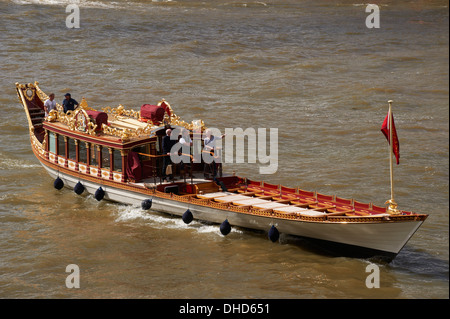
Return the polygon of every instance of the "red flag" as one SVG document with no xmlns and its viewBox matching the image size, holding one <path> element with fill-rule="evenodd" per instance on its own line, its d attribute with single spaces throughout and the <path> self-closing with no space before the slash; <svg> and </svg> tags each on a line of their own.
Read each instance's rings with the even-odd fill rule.
<svg viewBox="0 0 450 319">
<path fill-rule="evenodd" d="M 393 153 L 395 154 L 397 162 L 397 166 L 399 164 L 399 160 L 400 156 L 399 151 L 399 144 L 398 137 L 396 132 L 394 120 L 393 115 L 392 117 L 392 127 L 393 145 L 392 150 L 393 148 Z M 382 125 L 381 130 L 382 132 L 385 136 L 388 142 L 390 143 L 389 121 L 389 111 Z"/>
</svg>

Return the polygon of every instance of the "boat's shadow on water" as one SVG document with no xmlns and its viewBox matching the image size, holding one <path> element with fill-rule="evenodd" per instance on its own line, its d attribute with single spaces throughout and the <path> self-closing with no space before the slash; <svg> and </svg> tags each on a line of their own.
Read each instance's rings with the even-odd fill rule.
<svg viewBox="0 0 450 319">
<path fill-rule="evenodd" d="M 307 252 L 330 258 L 346 257 L 351 258 L 364 259 L 376 263 L 387 264 L 391 262 L 395 256 L 391 255 L 380 254 L 379 252 L 366 249 L 362 249 L 352 245 L 347 245 L 321 240 L 284 234 L 284 235 L 280 237 L 280 243 L 285 244 L 294 245 Z"/>
<path fill-rule="evenodd" d="M 405 246 L 400 253 L 396 256 L 371 255 L 370 253 L 359 253 L 347 246 L 337 245 L 333 243 L 295 236 L 285 235 L 280 238 L 280 243 L 294 245 L 308 252 L 331 258 L 344 257 L 357 258 L 366 260 L 370 262 L 386 265 L 398 271 L 413 274 L 418 274 L 436 279 L 449 281 L 449 262 L 432 255 L 425 251 L 416 249 L 412 246 Z"/>
<path fill-rule="evenodd" d="M 412 246 L 406 245 L 393 261 L 389 263 L 389 266 L 397 271 L 403 272 L 408 274 L 419 275 L 432 279 L 444 281 L 449 281 L 449 261 L 438 258 L 423 250 L 416 249 Z"/>
</svg>

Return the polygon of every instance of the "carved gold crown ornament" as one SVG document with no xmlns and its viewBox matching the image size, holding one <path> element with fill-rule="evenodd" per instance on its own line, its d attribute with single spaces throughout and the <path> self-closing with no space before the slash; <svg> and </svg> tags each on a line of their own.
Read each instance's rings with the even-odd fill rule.
<svg viewBox="0 0 450 319">
<path fill-rule="evenodd" d="M 95 109 L 88 106 L 88 104 L 85 98 L 86 97 L 82 97 L 82 99 L 79 105 L 82 109 L 86 110 L 90 110 L 95 111 Z"/>
</svg>

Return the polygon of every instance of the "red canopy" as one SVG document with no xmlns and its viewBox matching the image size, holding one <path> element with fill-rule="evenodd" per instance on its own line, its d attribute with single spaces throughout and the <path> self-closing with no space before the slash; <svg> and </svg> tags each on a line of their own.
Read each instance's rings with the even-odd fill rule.
<svg viewBox="0 0 450 319">
<path fill-rule="evenodd" d="M 165 111 L 163 107 L 161 106 L 146 104 L 145 104 L 141 106 L 141 118 L 148 120 L 151 120 L 154 124 L 158 124 L 163 121 Z"/>
<path fill-rule="evenodd" d="M 108 120 L 108 116 L 107 113 L 99 111 L 87 110 L 86 112 L 89 116 L 90 118 L 94 120 L 97 125 L 96 131 L 101 131 L 102 129 L 102 124 L 108 125 L 107 124 Z"/>
</svg>

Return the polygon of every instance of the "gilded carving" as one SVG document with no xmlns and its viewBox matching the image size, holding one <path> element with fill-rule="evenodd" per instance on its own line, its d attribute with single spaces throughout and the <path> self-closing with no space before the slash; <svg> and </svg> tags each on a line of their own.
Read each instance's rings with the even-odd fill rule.
<svg viewBox="0 0 450 319">
<path fill-rule="evenodd" d="M 123 129 L 123 130 L 118 128 L 107 126 L 109 125 L 102 124 L 102 130 L 104 134 L 120 137 L 123 141 L 128 141 L 132 134 L 131 130 L 127 129 Z"/>
<path fill-rule="evenodd" d="M 58 119 L 58 114 L 57 110 L 51 110 L 49 113 L 48 118 L 47 116 L 47 121 L 52 122 L 56 122 Z"/>
<path fill-rule="evenodd" d="M 196 130 L 205 130 L 204 122 L 199 120 L 188 123 L 184 121 L 174 113 L 172 108 L 166 100 L 162 99 L 157 105 L 165 104 L 166 112 L 163 122 L 160 126 L 153 125 L 149 123 L 144 127 L 128 128 L 121 128 L 103 124 L 99 133 L 97 130 L 97 124 L 92 121 L 87 114 L 85 110 L 96 110 L 88 106 L 86 98 L 83 97 L 79 107 L 73 111 L 69 111 L 65 114 L 61 105 L 57 103 L 57 110 L 51 110 L 46 120 L 49 122 L 59 122 L 66 125 L 69 130 L 82 132 L 91 135 L 96 135 L 100 133 L 119 137 L 123 141 L 129 141 L 131 138 L 149 135 L 156 129 L 166 125 L 183 127 L 191 131 Z M 101 110 L 108 114 L 111 120 L 122 120 L 127 118 L 136 119 L 140 119 L 140 111 L 136 111 L 119 104 L 117 108 L 105 107 Z M 36 93 L 43 102 L 49 97 L 39 88 L 37 80 L 35 83 L 23 84 L 16 83 L 19 92 L 22 97 L 32 101 Z M 34 131 L 29 132 L 34 134 Z"/>
<path fill-rule="evenodd" d="M 105 112 L 105 113 L 110 114 L 115 118 L 118 116 L 124 116 L 131 117 L 137 119 L 139 119 L 140 115 L 140 112 L 139 111 L 131 110 L 132 109 L 127 110 L 122 104 L 118 104 L 120 105 L 116 108 L 112 108 L 108 106 L 101 109 Z"/>
<path fill-rule="evenodd" d="M 91 110 L 95 111 L 96 110 L 88 106 L 88 104 L 85 98 L 86 97 L 82 97 L 82 99 L 79 105 L 82 109 L 87 110 Z"/>
<path fill-rule="evenodd" d="M 25 90 L 25 97 L 30 101 L 32 101 L 34 98 L 35 94 L 35 90 L 29 87 Z"/>
</svg>

